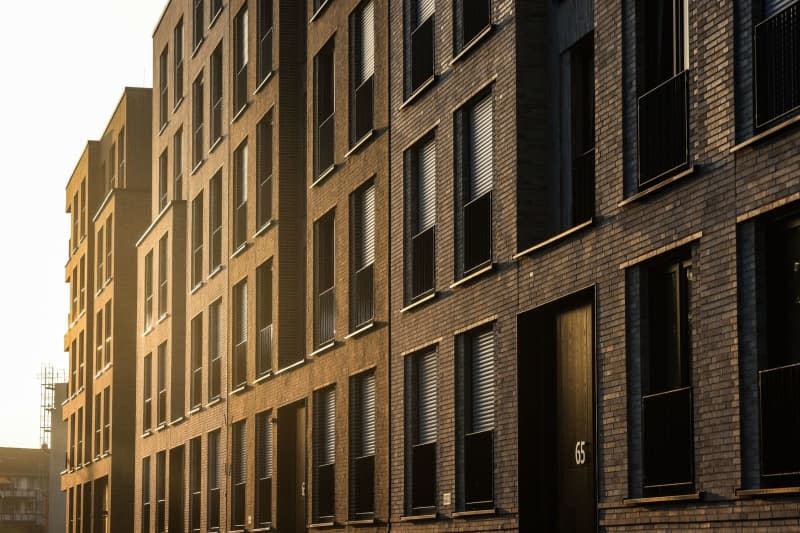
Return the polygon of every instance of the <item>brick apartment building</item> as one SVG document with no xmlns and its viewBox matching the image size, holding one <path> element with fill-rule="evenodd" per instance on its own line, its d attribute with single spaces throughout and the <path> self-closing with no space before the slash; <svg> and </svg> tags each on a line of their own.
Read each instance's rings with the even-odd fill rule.
<svg viewBox="0 0 800 533">
<path fill-rule="evenodd" d="M 37 449 L 1 447 L 0 452 L 0 531 L 7 533 L 44 533 L 48 531 L 49 475 L 48 471 L 52 452 L 45 447 Z"/>
<path fill-rule="evenodd" d="M 132 409 L 135 389 L 135 324 L 128 318 L 136 315 L 136 250 L 133 244 L 143 231 L 149 218 L 151 141 L 150 119 L 151 89 L 126 88 L 100 140 L 88 142 L 66 187 L 67 211 L 72 216 L 66 279 L 70 286 L 69 328 L 64 338 L 64 349 L 69 355 L 69 380 L 66 400 L 62 404 L 62 416 L 67 425 L 67 452 L 60 485 L 66 496 L 67 532 L 131 531 L 133 493 L 132 478 L 134 442 Z"/>
<path fill-rule="evenodd" d="M 149 225 L 137 237 L 135 449 L 132 522 L 135 532 L 194 531 L 502 531 L 797 530 L 800 526 L 800 159 L 797 153 L 800 100 L 800 3 L 794 1 L 592 0 L 361 0 L 169 1 L 153 35 L 152 178 Z"/>
</svg>

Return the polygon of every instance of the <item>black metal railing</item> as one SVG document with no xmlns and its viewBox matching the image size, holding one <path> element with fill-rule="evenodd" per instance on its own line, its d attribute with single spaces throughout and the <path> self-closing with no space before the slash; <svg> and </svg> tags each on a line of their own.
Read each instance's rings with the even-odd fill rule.
<svg viewBox="0 0 800 533">
<path fill-rule="evenodd" d="M 413 92 L 434 75 L 434 27 L 435 15 L 432 15 L 411 32 L 411 85 L 410 90 Z"/>
<path fill-rule="evenodd" d="M 334 112 L 321 121 L 318 127 L 317 138 L 317 170 L 316 175 L 318 176 L 334 165 Z"/>
<path fill-rule="evenodd" d="M 688 136 L 688 71 L 685 70 L 640 96 L 638 100 L 638 114 L 639 186 L 649 185 L 673 171 L 688 165 L 689 159 Z"/>
<path fill-rule="evenodd" d="M 595 161 L 595 150 L 592 148 L 584 153 L 575 157 L 572 163 L 572 224 L 573 226 L 586 221 L 592 218 L 594 214 Z"/>
<path fill-rule="evenodd" d="M 335 319 L 334 292 L 335 286 L 318 293 L 316 310 L 315 331 L 315 345 L 318 347 L 334 340 L 334 327 Z"/>
<path fill-rule="evenodd" d="M 272 70 L 272 41 L 273 29 L 269 28 L 260 38 L 258 48 L 258 78 L 259 82 L 263 81 Z"/>
<path fill-rule="evenodd" d="M 465 466 L 464 483 L 464 504 L 467 511 L 492 508 L 493 504 L 494 434 L 492 430 L 466 434 L 464 440 L 464 462 Z"/>
<path fill-rule="evenodd" d="M 247 379 L 246 374 L 246 363 L 247 341 L 246 339 L 236 344 L 234 348 L 233 371 L 233 387 L 235 388 L 244 385 Z"/>
<path fill-rule="evenodd" d="M 354 125 L 353 140 L 357 141 L 363 137 L 373 129 L 373 102 L 374 88 L 373 84 L 374 76 L 371 76 L 355 89 L 354 96 Z"/>
<path fill-rule="evenodd" d="M 257 371 L 258 375 L 262 375 L 272 369 L 272 325 L 271 323 L 259 329 L 258 335 L 257 354 Z"/>
<path fill-rule="evenodd" d="M 412 264 L 411 281 L 412 291 L 411 298 L 416 299 L 434 290 L 434 273 L 435 269 L 434 256 L 435 232 L 435 226 L 432 226 L 414 236 L 411 243 L 412 251 Z"/>
<path fill-rule="evenodd" d="M 693 442 L 692 387 L 686 387 L 642 396 L 643 458 L 643 477 L 645 496 L 655 496 L 684 493 L 693 490 Z"/>
<path fill-rule="evenodd" d="M 354 278 L 351 327 L 354 330 L 372 321 L 374 317 L 374 265 L 370 264 L 363 267 L 355 273 Z"/>
<path fill-rule="evenodd" d="M 800 107 L 800 3 L 796 2 L 756 25 L 754 30 L 755 116 L 756 128 L 764 128 Z"/>
<path fill-rule="evenodd" d="M 464 275 L 480 267 L 491 261 L 491 192 L 487 192 L 481 196 L 470 201 L 463 207 L 464 231 Z"/>
<path fill-rule="evenodd" d="M 800 363 L 794 364 L 759 372 L 760 411 L 761 421 L 761 464 L 762 476 L 768 484 L 783 484 L 787 482 L 800 480 L 800 411 Z"/>
<path fill-rule="evenodd" d="M 356 458 L 354 462 L 354 471 L 355 479 L 353 484 L 355 491 L 355 495 L 353 503 L 353 514 L 355 519 L 370 517 L 375 512 L 374 497 L 374 455 L 370 455 Z"/>
</svg>

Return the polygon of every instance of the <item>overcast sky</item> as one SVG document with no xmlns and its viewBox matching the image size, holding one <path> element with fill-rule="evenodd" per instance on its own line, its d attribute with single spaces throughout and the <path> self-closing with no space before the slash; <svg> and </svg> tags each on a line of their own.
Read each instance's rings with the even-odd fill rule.
<svg viewBox="0 0 800 533">
<path fill-rule="evenodd" d="M 69 219 L 65 211 L 64 187 L 88 139 L 98 139 L 126 86 L 152 86 L 151 35 L 167 0 L 46 0 L 42 2 L 4 2 L 0 31 L 0 197 L 0 295 L 0 446 L 39 447 L 40 384 L 37 377 L 42 363 L 51 362 L 65 370 L 69 364 L 63 349 L 63 336 L 67 329 L 68 288 L 64 281 L 64 266 L 67 260 Z"/>
</svg>

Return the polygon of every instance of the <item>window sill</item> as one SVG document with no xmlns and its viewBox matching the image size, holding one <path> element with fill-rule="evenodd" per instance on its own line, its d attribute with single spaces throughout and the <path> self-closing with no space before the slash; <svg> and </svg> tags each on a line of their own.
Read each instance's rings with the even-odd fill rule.
<svg viewBox="0 0 800 533">
<path fill-rule="evenodd" d="M 249 244 L 245 240 L 245 242 L 241 244 L 233 251 L 229 257 L 230 259 L 234 259 L 236 257 L 240 255 L 248 248 Z"/>
<path fill-rule="evenodd" d="M 110 451 L 106 451 L 99 457 L 102 459 L 111 456 L 111 452 Z"/>
<path fill-rule="evenodd" d="M 169 123 L 168 119 L 167 121 L 166 121 L 160 125 L 158 134 L 160 135 L 163 134 L 165 130 L 166 130 Z"/>
<path fill-rule="evenodd" d="M 678 181 L 697 172 L 698 170 L 696 166 L 693 165 L 685 170 L 671 177 L 664 180 L 657 184 L 640 191 L 625 199 L 618 203 L 617 207 L 621 208 L 639 200 L 665 188 Z"/>
<path fill-rule="evenodd" d="M 76 322 L 83 318 L 86 314 L 86 310 L 85 309 L 80 312 L 76 321 Z"/>
<path fill-rule="evenodd" d="M 400 516 L 400 522 L 408 522 L 427 521 L 438 520 L 438 516 L 437 512 L 432 514 L 418 515 L 410 515 Z"/>
<path fill-rule="evenodd" d="M 201 404 L 192 408 L 188 411 L 188 415 L 193 415 L 198 413 L 203 410 L 202 404 Z"/>
<path fill-rule="evenodd" d="M 195 164 L 190 172 L 190 176 L 196 174 L 198 170 L 202 167 L 205 161 L 206 160 L 202 159 L 195 163 Z"/>
<path fill-rule="evenodd" d="M 147 430 L 141 434 L 141 438 L 146 438 L 152 435 L 153 434 L 152 431 L 148 429 L 149 430 Z"/>
<path fill-rule="evenodd" d="M 192 295 L 199 291 L 204 285 L 204 281 L 201 281 L 196 284 L 190 289 L 189 294 Z"/>
<path fill-rule="evenodd" d="M 219 397 L 214 398 L 207 402 L 206 406 L 206 409 L 210 408 L 222 402 L 222 398 L 218 396 Z"/>
<path fill-rule="evenodd" d="M 433 300 L 437 296 L 437 292 L 435 290 L 427 295 L 411 303 L 400 310 L 401 314 L 406 312 L 411 311 Z"/>
<path fill-rule="evenodd" d="M 224 8 L 224 3 L 217 12 L 213 14 L 208 26 L 208 29 L 211 29 L 215 23 L 219 18 Z"/>
<path fill-rule="evenodd" d="M 313 181 L 309 187 L 309 189 L 316 187 L 322 182 L 335 172 L 337 168 L 337 166 L 335 163 L 325 170 Z"/>
<path fill-rule="evenodd" d="M 797 115 L 775 126 L 755 135 L 731 148 L 729 152 L 731 153 L 735 153 L 740 150 L 757 143 L 764 139 L 772 136 L 800 122 L 800 115 Z"/>
<path fill-rule="evenodd" d="M 176 426 L 180 424 L 186 420 L 184 416 L 183 415 L 179 417 L 171 421 L 170 420 L 169 426 L 171 427 Z"/>
<path fill-rule="evenodd" d="M 259 384 L 267 380 L 271 377 L 272 377 L 272 373 L 271 371 L 267 371 L 262 375 L 256 378 L 253 383 L 254 385 Z"/>
<path fill-rule="evenodd" d="M 357 519 L 345 521 L 344 524 L 346 526 L 362 526 L 375 525 L 377 522 L 375 518 L 370 518 L 368 519 Z"/>
<path fill-rule="evenodd" d="M 496 264 L 492 262 L 485 266 L 475 271 L 456 281 L 448 286 L 452 289 L 462 286 L 493 270 Z"/>
<path fill-rule="evenodd" d="M 306 364 L 306 359 L 302 359 L 286 367 L 277 370 L 272 374 L 276 376 L 302 366 Z"/>
<path fill-rule="evenodd" d="M 269 230 L 272 225 L 272 219 L 271 219 L 265 223 L 254 233 L 253 238 L 256 238 L 263 234 L 268 230 Z"/>
<path fill-rule="evenodd" d="M 183 102 L 184 101 L 184 97 L 185 96 L 181 95 L 178 100 L 174 103 L 172 111 L 174 113 L 176 112 Z"/>
<path fill-rule="evenodd" d="M 224 266 L 223 265 L 219 265 L 216 267 L 208 273 L 206 281 L 208 282 L 218 274 L 224 270 Z"/>
<path fill-rule="evenodd" d="M 229 396 L 231 396 L 239 394 L 247 390 L 248 386 L 246 382 L 245 383 L 240 385 L 233 389 L 229 392 Z"/>
<path fill-rule="evenodd" d="M 259 82 L 258 83 L 253 93 L 253 95 L 255 95 L 259 93 L 267 84 L 272 77 L 274 71 L 270 70 L 264 78 Z"/>
<path fill-rule="evenodd" d="M 364 135 L 353 144 L 349 151 L 345 153 L 344 158 L 347 159 L 352 155 L 359 151 L 363 147 L 369 143 L 375 135 L 375 130 L 370 128 L 369 132 Z"/>
<path fill-rule="evenodd" d="M 699 501 L 703 499 L 704 493 L 701 491 L 692 493 L 668 496 L 649 497 L 637 498 L 624 498 L 622 501 L 624 505 L 632 506 L 641 505 L 647 505 L 691 501 Z"/>
<path fill-rule="evenodd" d="M 453 58 L 450 62 L 450 67 L 460 61 L 481 44 L 494 30 L 494 25 L 491 23 L 483 29 L 467 43 L 464 46 Z"/>
<path fill-rule="evenodd" d="M 272 529 L 269 525 L 268 527 L 257 528 L 248 530 L 249 531 L 252 533 L 256 533 L 267 532 L 272 531 Z"/>
<path fill-rule="evenodd" d="M 313 358 L 318 356 L 332 349 L 336 346 L 336 341 L 332 340 L 313 351 L 309 354 L 308 358 Z"/>
<path fill-rule="evenodd" d="M 215 139 L 211 145 L 210 145 L 207 153 L 210 155 L 211 154 L 215 151 L 217 147 L 221 145 L 224 136 L 222 135 L 221 135 Z"/>
<path fill-rule="evenodd" d="M 168 427 L 166 422 L 162 422 L 157 426 L 156 426 L 155 430 L 158 432 L 162 431 Z"/>
<path fill-rule="evenodd" d="M 233 124 L 239 120 L 244 114 L 245 113 L 249 106 L 249 102 L 246 102 L 237 110 L 232 118 L 230 123 Z"/>
<path fill-rule="evenodd" d="M 468 511 L 463 511 L 453 512 L 451 515 L 452 518 L 466 518 L 479 517 L 492 516 L 497 515 L 497 508 L 491 508 L 487 509 Z"/>
<path fill-rule="evenodd" d="M 399 110 L 411 105 L 415 101 L 432 86 L 434 85 L 437 80 L 437 76 L 435 74 L 424 82 L 409 95 L 400 106 Z"/>
<path fill-rule="evenodd" d="M 165 314 L 159 316 L 159 317 L 156 323 L 157 325 L 162 323 L 164 321 L 170 316 L 169 313 L 165 313 Z"/>
<path fill-rule="evenodd" d="M 579 232 L 586 228 L 591 227 L 594 223 L 594 219 L 590 218 L 589 220 L 572 227 L 554 236 L 532 246 L 512 256 L 515 260 L 549 246 L 565 239 L 570 236 Z"/>
<path fill-rule="evenodd" d="M 734 491 L 736 497 L 741 499 L 759 497 L 773 497 L 800 494 L 800 486 L 794 486 L 790 487 L 763 488 L 757 489 L 748 489 L 736 488 Z"/>
<path fill-rule="evenodd" d="M 315 529 L 332 528 L 337 526 L 336 522 L 332 521 L 328 522 L 323 522 L 308 524 L 307 527 L 309 529 Z"/>
<path fill-rule="evenodd" d="M 313 22 L 318 18 L 328 5 L 330 2 L 330 0 L 324 0 L 320 5 L 316 11 L 314 12 L 309 20 L 309 24 Z"/>
<path fill-rule="evenodd" d="M 194 45 L 193 49 L 191 53 L 191 58 L 194 58 L 195 56 L 198 52 L 205 40 L 204 36 L 199 38 L 199 39 Z"/>
<path fill-rule="evenodd" d="M 356 337 L 372 329 L 377 325 L 373 319 L 347 335 L 343 338 L 346 340 Z"/>
<path fill-rule="evenodd" d="M 151 325 L 152 326 L 147 327 L 142 334 L 142 337 L 144 337 L 150 334 L 154 329 L 155 328 Z"/>
</svg>

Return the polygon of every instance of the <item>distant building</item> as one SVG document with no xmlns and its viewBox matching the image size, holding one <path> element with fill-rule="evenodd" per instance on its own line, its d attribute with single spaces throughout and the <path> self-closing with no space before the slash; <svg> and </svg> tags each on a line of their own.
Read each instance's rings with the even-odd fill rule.
<svg viewBox="0 0 800 533">
<path fill-rule="evenodd" d="M 46 449 L 0 448 L 0 533 L 44 533 L 47 529 L 47 508 L 48 466 L 50 451 Z"/>
<path fill-rule="evenodd" d="M 67 438 L 66 431 L 67 425 L 60 415 L 52 417 L 50 425 L 50 450 L 49 457 L 48 500 L 47 529 L 48 533 L 63 533 L 65 529 L 66 497 L 60 486 L 60 473 L 64 466 Z M 53 403 L 57 414 L 67 395 L 68 383 L 54 383 Z"/>
</svg>

